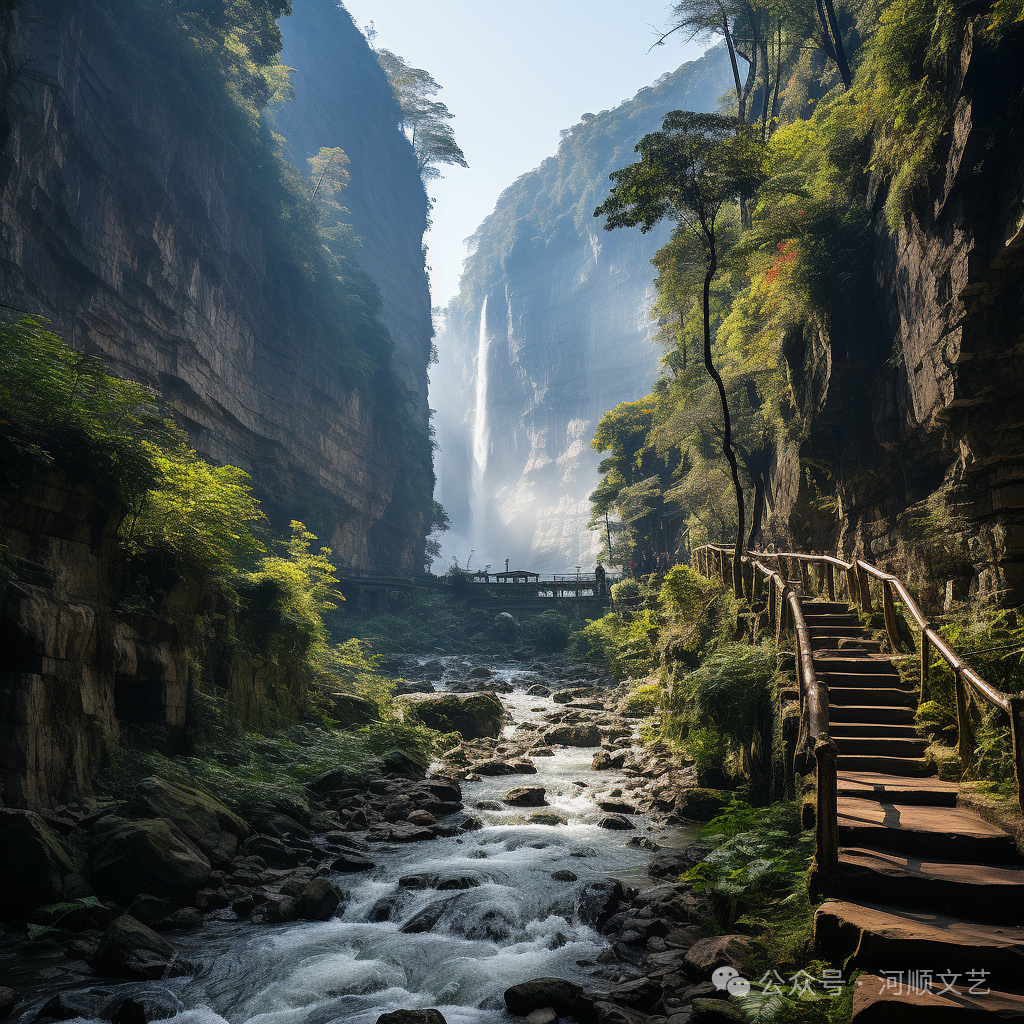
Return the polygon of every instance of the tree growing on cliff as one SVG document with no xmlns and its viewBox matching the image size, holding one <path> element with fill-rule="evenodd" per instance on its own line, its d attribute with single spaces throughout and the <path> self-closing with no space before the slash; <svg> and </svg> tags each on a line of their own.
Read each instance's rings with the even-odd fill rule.
<svg viewBox="0 0 1024 1024">
<path fill-rule="evenodd" d="M 710 289 L 723 257 L 719 224 L 724 207 L 739 198 L 753 196 L 763 176 L 764 147 L 758 136 L 736 118 L 674 110 L 665 117 L 662 130 L 645 136 L 635 147 L 642 159 L 610 174 L 614 185 L 606 201 L 594 213 L 606 217 L 605 228 L 638 227 L 645 233 L 665 219 L 675 222 L 677 232 L 691 233 L 699 242 L 704 256 L 703 301 L 704 366 L 718 389 L 723 419 L 723 453 L 729 465 L 737 506 L 737 528 L 733 564 L 734 593 L 742 596 L 741 560 L 745 519 L 743 492 L 732 435 L 732 426 L 725 386 L 712 358 Z"/>
<path fill-rule="evenodd" d="M 443 102 L 433 99 L 442 88 L 426 70 L 412 67 L 401 57 L 385 48 L 377 52 L 378 60 L 389 80 L 402 112 L 402 127 L 414 150 L 419 171 L 424 181 L 442 177 L 436 165 L 448 163 L 468 168 L 463 152 L 456 142 L 453 128 L 449 123 L 454 116 Z"/>
</svg>

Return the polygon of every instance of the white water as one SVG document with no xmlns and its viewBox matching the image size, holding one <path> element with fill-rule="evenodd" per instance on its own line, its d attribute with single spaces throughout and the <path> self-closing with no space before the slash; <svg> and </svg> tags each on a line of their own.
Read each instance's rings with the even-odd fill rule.
<svg viewBox="0 0 1024 1024">
<path fill-rule="evenodd" d="M 167 1024 L 374 1024 L 380 1014 L 398 1008 L 438 1007 L 450 1024 L 507 1024 L 502 992 L 510 986 L 539 976 L 560 976 L 597 990 L 610 982 L 592 973 L 609 941 L 581 921 L 577 909 L 584 884 L 614 878 L 636 886 L 650 885 L 645 870 L 652 853 L 629 844 L 629 836 L 655 832 L 642 815 L 635 815 L 636 833 L 601 830 L 595 796 L 621 783 L 619 773 L 590 771 L 593 748 L 561 748 L 551 757 L 536 757 L 536 775 L 487 778 L 463 784 L 464 807 L 484 821 L 483 829 L 425 843 L 375 846 L 370 855 L 379 866 L 366 874 L 331 877 L 348 895 L 341 916 L 327 922 L 260 926 L 225 920 L 180 941 L 183 955 L 204 965 L 198 977 L 133 985 L 142 995 L 148 986 L 173 992 L 183 1010 Z M 500 696 L 515 723 L 533 720 L 561 707 L 549 699 L 526 695 L 523 687 L 539 680 L 520 667 L 502 666 L 494 676 L 520 684 L 515 692 Z M 479 801 L 500 801 L 508 789 L 519 785 L 544 786 L 549 806 L 523 809 L 477 810 Z M 469 876 L 480 884 L 461 890 L 399 888 L 399 877 L 423 872 L 446 878 Z M 411 934 L 400 930 L 422 912 L 437 920 L 429 930 Z M 558 813 L 567 823 L 555 826 L 527 822 L 537 811 Z M 657 833 L 662 845 L 683 845 L 689 837 L 678 831 Z M 553 872 L 569 869 L 578 881 L 555 881 Z"/>
</svg>

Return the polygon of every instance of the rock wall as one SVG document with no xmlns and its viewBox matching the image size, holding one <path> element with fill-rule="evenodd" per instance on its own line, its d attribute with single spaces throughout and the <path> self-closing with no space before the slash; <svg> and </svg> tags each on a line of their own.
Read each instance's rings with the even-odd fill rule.
<svg viewBox="0 0 1024 1024">
<path fill-rule="evenodd" d="M 605 232 L 592 212 L 608 193 L 608 172 L 631 161 L 635 144 L 644 134 L 657 129 L 670 109 L 711 110 L 727 88 L 728 59 L 718 50 L 668 75 L 615 109 L 587 115 L 565 132 L 558 153 L 508 187 L 474 236 L 474 247 L 438 340 L 441 363 L 432 374 L 432 387 L 446 399 L 438 414 L 438 497 L 454 520 L 451 534 L 445 536 L 445 554 L 464 561 L 473 548 L 474 565 L 503 565 L 503 560 L 541 572 L 571 572 L 576 564 L 593 565 L 600 539 L 586 528 L 590 513 L 588 497 L 598 482 L 599 455 L 588 446 L 601 415 L 620 401 L 637 399 L 649 391 L 662 352 L 650 342 L 654 329 L 648 315 L 654 296 L 651 257 L 667 239 L 667 232 Z M 486 298 L 486 367 L 479 366 L 481 312 Z M 477 384 L 484 372 L 484 419 L 478 419 Z"/>
<path fill-rule="evenodd" d="M 293 120 L 313 124 L 313 102 L 329 68 L 333 102 L 347 109 L 347 121 L 321 143 L 353 148 L 353 205 L 377 218 L 372 231 L 362 222 L 367 268 L 378 272 L 388 297 L 385 316 L 395 331 L 395 357 L 373 310 L 350 301 L 342 317 L 324 297 L 337 282 L 308 282 L 300 262 L 289 262 L 257 184 L 270 173 L 266 167 L 241 167 L 210 121 L 192 115 L 167 83 L 161 55 L 127 51 L 96 0 L 25 0 L 12 19 L 5 52 L 25 58 L 52 84 L 23 79 L 4 99 L 11 119 L 0 192 L 0 301 L 49 317 L 75 348 L 104 354 L 112 371 L 150 384 L 174 405 L 195 446 L 215 461 L 237 464 L 253 474 L 255 490 L 278 525 L 302 517 L 348 564 L 391 564 L 411 569 L 419 561 L 433 481 L 424 391 L 431 330 L 420 242 L 426 204 L 410 150 L 397 130 L 389 86 L 350 18 L 327 2 L 297 0 L 295 16 L 308 34 L 315 19 L 332 18 L 335 31 L 320 35 L 317 63 L 300 77 Z M 341 352 L 361 345 L 380 366 L 369 379 L 356 373 Z M 389 249 L 374 246 L 395 231 Z M 338 60 L 332 63 L 328 46 L 338 45 Z M 319 127 L 306 134 L 315 147 Z"/>
<path fill-rule="evenodd" d="M 190 657 L 167 622 L 144 638 L 113 612 L 120 593 L 122 557 L 118 534 L 123 512 L 112 495 L 53 471 L 39 471 L 20 486 L 16 500 L 4 503 L 3 530 L 8 559 L 17 573 L 17 581 L 0 583 L 0 791 L 4 805 L 41 809 L 88 788 L 109 745 L 118 743 L 123 724 L 145 726 L 171 748 L 185 725 L 188 690 L 192 671 Z"/>
<path fill-rule="evenodd" d="M 827 330 L 808 329 L 790 351 L 795 380 L 806 381 L 808 440 L 780 449 L 774 473 L 774 509 L 768 532 L 774 540 L 827 551 L 836 547 L 910 576 L 921 588 L 927 604 L 937 610 L 970 597 L 999 597 L 1017 604 L 1024 599 L 1024 378 L 1020 372 L 1024 341 L 1024 150 L 1010 127 L 1019 115 L 1019 77 L 1012 53 L 982 47 L 968 27 L 959 65 L 949 70 L 952 119 L 947 145 L 926 190 L 899 231 L 890 231 L 882 212 L 885 192 L 873 186 L 869 200 L 876 232 L 871 277 L 839 297 Z M 811 506 L 806 466 L 827 467 L 845 512 L 845 524 Z"/>
</svg>

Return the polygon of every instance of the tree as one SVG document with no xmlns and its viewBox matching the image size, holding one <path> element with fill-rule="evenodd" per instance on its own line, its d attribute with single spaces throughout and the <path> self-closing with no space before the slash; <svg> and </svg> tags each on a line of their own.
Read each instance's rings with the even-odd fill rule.
<svg viewBox="0 0 1024 1024">
<path fill-rule="evenodd" d="M 386 49 L 382 49 L 377 53 L 378 60 L 389 80 L 402 112 L 402 126 L 413 148 L 421 176 L 425 181 L 442 176 L 435 164 L 453 164 L 468 168 L 463 152 L 456 142 L 452 126 L 448 123 L 454 117 L 443 102 L 432 99 L 442 88 L 427 71 L 412 67 L 401 57 Z"/>
<path fill-rule="evenodd" d="M 610 174 L 614 185 L 607 199 L 594 213 L 606 217 L 605 228 L 638 227 L 645 233 L 665 219 L 674 221 L 680 229 L 693 234 L 701 244 L 706 262 L 703 283 L 704 366 L 718 388 L 724 426 L 723 453 L 730 466 L 737 507 L 737 527 L 733 564 L 734 593 L 742 596 L 742 559 L 744 524 L 744 498 L 732 436 L 732 427 L 725 387 L 712 358 L 710 288 L 720 265 L 719 220 L 725 205 L 739 198 L 752 196 L 763 177 L 764 148 L 759 138 L 735 117 L 673 110 L 666 117 L 661 131 L 646 135 L 635 148 L 642 159 Z"/>
</svg>

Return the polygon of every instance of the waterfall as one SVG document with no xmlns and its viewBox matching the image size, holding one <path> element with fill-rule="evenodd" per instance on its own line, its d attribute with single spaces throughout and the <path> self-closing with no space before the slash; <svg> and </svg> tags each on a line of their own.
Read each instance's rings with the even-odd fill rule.
<svg viewBox="0 0 1024 1024">
<path fill-rule="evenodd" d="M 487 413 L 488 368 L 487 364 L 488 350 L 488 337 L 486 323 L 487 297 L 485 297 L 481 308 L 476 365 L 475 410 L 473 436 L 473 451 L 475 476 L 482 478 L 487 463 L 489 436 Z"/>
<path fill-rule="evenodd" d="M 481 306 L 476 364 L 475 404 L 473 432 L 473 490 L 471 506 L 472 518 L 470 537 L 479 555 L 483 554 L 482 535 L 485 519 L 486 495 L 484 491 L 484 477 L 488 459 L 489 439 L 489 428 L 487 415 L 488 359 L 489 341 L 486 322 L 487 300 L 486 295 Z"/>
</svg>

